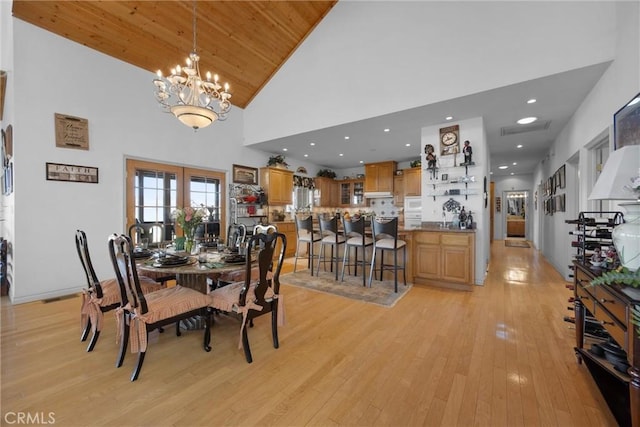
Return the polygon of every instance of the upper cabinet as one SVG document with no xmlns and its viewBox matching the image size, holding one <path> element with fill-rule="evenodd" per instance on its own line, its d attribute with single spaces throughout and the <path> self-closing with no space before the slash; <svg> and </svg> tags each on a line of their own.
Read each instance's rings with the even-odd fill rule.
<svg viewBox="0 0 640 427">
<path fill-rule="evenodd" d="M 404 206 L 404 187 L 405 175 L 394 175 L 394 189 L 393 194 L 394 202 L 394 206 L 399 207 Z"/>
<path fill-rule="evenodd" d="M 314 206 L 319 207 L 334 207 L 338 206 L 338 182 L 332 178 L 322 177 L 314 178 L 315 183 L 314 198 Z"/>
<path fill-rule="evenodd" d="M 293 203 L 293 172 L 285 169 L 270 167 L 266 167 L 264 168 L 260 168 L 260 183 L 267 195 L 268 205 L 285 205 Z"/>
<path fill-rule="evenodd" d="M 365 164 L 365 177 L 364 192 L 393 192 L 394 177 L 397 166 L 396 161 L 387 161 L 385 162 Z"/>
<path fill-rule="evenodd" d="M 339 205 L 343 207 L 353 207 L 362 206 L 364 203 L 364 180 L 344 180 L 338 181 L 339 195 Z"/>
<path fill-rule="evenodd" d="M 404 196 L 421 196 L 421 167 L 416 167 L 414 168 L 404 169 L 403 173 L 404 175 Z"/>
</svg>

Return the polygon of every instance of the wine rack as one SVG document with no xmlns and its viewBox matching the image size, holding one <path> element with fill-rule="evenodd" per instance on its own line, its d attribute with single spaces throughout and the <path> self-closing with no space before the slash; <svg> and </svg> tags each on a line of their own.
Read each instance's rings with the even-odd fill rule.
<svg viewBox="0 0 640 427">
<path fill-rule="evenodd" d="M 573 220 L 564 221 L 569 224 L 575 224 L 576 228 L 568 233 L 576 238 L 571 242 L 571 246 L 576 250 L 574 260 L 586 265 L 590 265 L 591 257 L 597 248 L 604 252 L 614 245 L 611 234 L 614 227 L 622 223 L 624 218 L 621 212 L 614 211 L 606 212 L 587 211 L 580 212 L 578 218 Z M 569 267 L 573 269 L 573 264 Z"/>
</svg>

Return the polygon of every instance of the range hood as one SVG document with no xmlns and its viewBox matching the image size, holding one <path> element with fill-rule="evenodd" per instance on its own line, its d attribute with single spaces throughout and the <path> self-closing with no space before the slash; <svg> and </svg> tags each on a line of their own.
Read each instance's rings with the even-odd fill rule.
<svg viewBox="0 0 640 427">
<path fill-rule="evenodd" d="M 390 192 L 365 192 L 364 195 L 365 198 L 386 198 L 393 197 L 393 194 Z"/>
</svg>

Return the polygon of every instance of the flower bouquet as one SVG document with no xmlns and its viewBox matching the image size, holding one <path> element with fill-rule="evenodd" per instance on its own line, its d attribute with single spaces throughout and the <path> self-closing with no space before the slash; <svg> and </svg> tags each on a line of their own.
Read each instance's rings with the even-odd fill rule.
<svg viewBox="0 0 640 427">
<path fill-rule="evenodd" d="M 185 251 L 190 254 L 193 249 L 194 241 L 194 235 L 197 227 L 202 221 L 207 214 L 205 210 L 201 208 L 187 207 L 181 209 L 179 208 L 173 211 L 172 216 L 174 220 L 182 229 L 186 239 L 185 244 Z"/>
</svg>

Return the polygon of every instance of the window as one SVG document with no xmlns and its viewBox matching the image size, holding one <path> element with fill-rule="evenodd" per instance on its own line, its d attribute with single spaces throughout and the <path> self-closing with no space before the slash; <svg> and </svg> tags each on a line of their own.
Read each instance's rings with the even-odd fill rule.
<svg viewBox="0 0 640 427">
<path fill-rule="evenodd" d="M 210 215 L 207 219 L 219 224 L 219 229 L 224 231 L 225 205 L 224 193 L 225 183 L 225 174 L 221 172 L 127 159 L 127 215 L 126 222 L 128 228 L 135 223 L 149 224 L 158 223 L 163 224 L 165 231 L 164 240 L 172 240 L 175 235 L 183 232 L 174 226 L 171 214 L 177 207 L 194 206 L 206 208 Z"/>
</svg>

